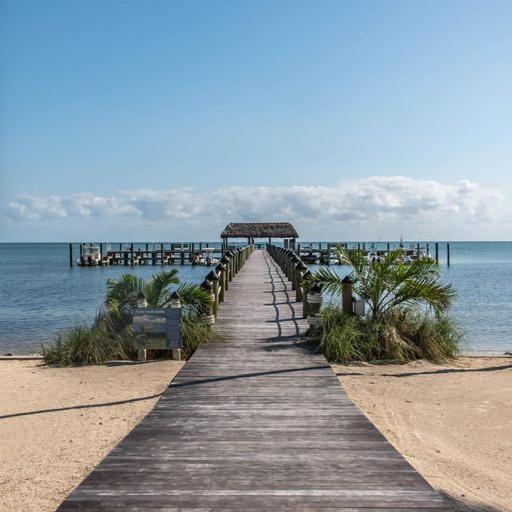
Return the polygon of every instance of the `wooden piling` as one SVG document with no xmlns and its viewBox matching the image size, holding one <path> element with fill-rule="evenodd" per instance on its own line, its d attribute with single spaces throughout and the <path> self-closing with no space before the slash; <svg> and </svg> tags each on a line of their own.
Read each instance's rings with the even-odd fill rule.
<svg viewBox="0 0 512 512">
<path fill-rule="evenodd" d="M 74 262 L 73 261 L 73 244 L 71 243 L 69 243 L 69 266 L 72 267 L 73 267 Z"/>
<path fill-rule="evenodd" d="M 347 314 L 351 314 L 353 310 L 352 301 L 352 283 L 349 277 L 347 275 L 342 281 L 342 309 L 343 313 Z"/>
<path fill-rule="evenodd" d="M 134 244 L 132 243 L 131 242 L 130 251 L 131 266 L 134 266 Z"/>
<path fill-rule="evenodd" d="M 439 263 L 439 243 L 437 242 L 435 242 L 435 260 L 438 265 Z"/>
<path fill-rule="evenodd" d="M 450 266 L 450 244 L 448 241 L 446 245 L 447 257 L 447 266 Z"/>
</svg>

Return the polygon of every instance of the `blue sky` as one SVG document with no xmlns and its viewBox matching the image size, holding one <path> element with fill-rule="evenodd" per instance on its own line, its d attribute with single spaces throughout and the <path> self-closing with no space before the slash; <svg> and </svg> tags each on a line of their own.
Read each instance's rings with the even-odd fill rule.
<svg viewBox="0 0 512 512">
<path fill-rule="evenodd" d="M 308 238 L 397 238 L 403 231 L 409 238 L 510 239 L 510 196 L 512 192 L 512 2 L 489 1 L 371 1 L 155 1 L 1 1 L 0 12 L 0 240 L 143 239 L 199 238 L 214 235 L 229 220 L 292 220 Z"/>
</svg>

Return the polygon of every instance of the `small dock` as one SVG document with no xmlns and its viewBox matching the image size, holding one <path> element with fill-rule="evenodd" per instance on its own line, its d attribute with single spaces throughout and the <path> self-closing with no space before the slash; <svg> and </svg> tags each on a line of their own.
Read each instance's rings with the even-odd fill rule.
<svg viewBox="0 0 512 512">
<path fill-rule="evenodd" d="M 158 266 L 191 264 L 195 265 L 204 264 L 208 258 L 215 264 L 228 249 L 234 248 L 238 245 L 228 245 L 227 239 L 223 239 L 222 245 L 217 242 L 162 242 L 140 243 L 69 243 L 69 267 L 76 265 L 84 267 L 107 266 L 134 266 L 149 265 Z M 321 265 L 340 264 L 337 249 L 342 248 L 357 250 L 369 257 L 380 258 L 392 251 L 401 250 L 407 258 L 415 259 L 424 256 L 428 257 L 439 263 L 441 251 L 446 259 L 446 264 L 450 267 L 450 242 L 444 242 L 333 242 L 297 242 L 293 239 L 284 239 L 284 246 L 294 250 L 304 263 Z M 256 242 L 249 236 L 247 243 L 261 249 L 266 247 L 266 242 Z M 268 238 L 268 244 L 272 243 L 272 239 Z"/>
<path fill-rule="evenodd" d="M 68 497 L 57 511 L 132 511 L 298 511 L 390 512 L 394 511 L 435 512 L 451 510 L 437 492 L 413 469 L 351 401 L 323 356 L 305 347 L 301 338 L 307 322 L 301 318 L 300 305 L 292 299 L 291 285 L 266 251 L 256 250 L 232 281 L 219 314 L 219 322 L 226 335 L 225 341 L 202 345 L 177 376 L 154 408 Z"/>
</svg>

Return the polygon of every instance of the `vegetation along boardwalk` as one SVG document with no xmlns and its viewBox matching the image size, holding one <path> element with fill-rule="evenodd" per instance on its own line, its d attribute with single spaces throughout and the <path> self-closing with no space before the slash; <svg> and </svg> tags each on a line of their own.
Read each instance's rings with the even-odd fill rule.
<svg viewBox="0 0 512 512">
<path fill-rule="evenodd" d="M 449 509 L 442 499 L 385 439 L 348 398 L 323 356 L 311 352 L 301 345 L 299 337 L 306 327 L 283 274 L 265 251 L 255 251 L 231 284 L 219 317 L 227 340 L 201 346 L 146 418 L 109 454 L 60 507 L 60 511 L 83 510 L 87 511 L 200 510 L 280 511 L 284 510 L 405 511 L 437 511 Z"/>
</svg>

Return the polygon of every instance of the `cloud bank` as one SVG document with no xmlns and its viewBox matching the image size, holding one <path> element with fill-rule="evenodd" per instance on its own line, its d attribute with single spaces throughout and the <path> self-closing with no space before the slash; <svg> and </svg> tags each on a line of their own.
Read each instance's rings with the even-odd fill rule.
<svg viewBox="0 0 512 512">
<path fill-rule="evenodd" d="M 121 190 L 110 196 L 100 196 L 82 192 L 61 196 L 19 195 L 8 203 L 7 214 L 13 222 L 27 224 L 55 223 L 82 220 L 122 223 L 178 223 L 193 231 L 203 224 L 218 230 L 228 221 L 288 220 L 305 229 L 318 230 L 324 226 L 328 231 L 342 226 L 367 230 L 386 226 L 396 232 L 406 226 L 418 230 L 421 226 L 439 230 L 446 226 L 493 223 L 503 219 L 509 213 L 504 197 L 500 192 L 466 180 L 453 184 L 445 184 L 435 181 L 394 176 L 390 177 L 372 177 L 344 182 L 334 187 L 312 186 L 268 187 L 264 186 L 246 187 L 228 187 L 206 190 L 186 188 Z M 320 239 L 328 234 L 319 233 Z"/>
</svg>

